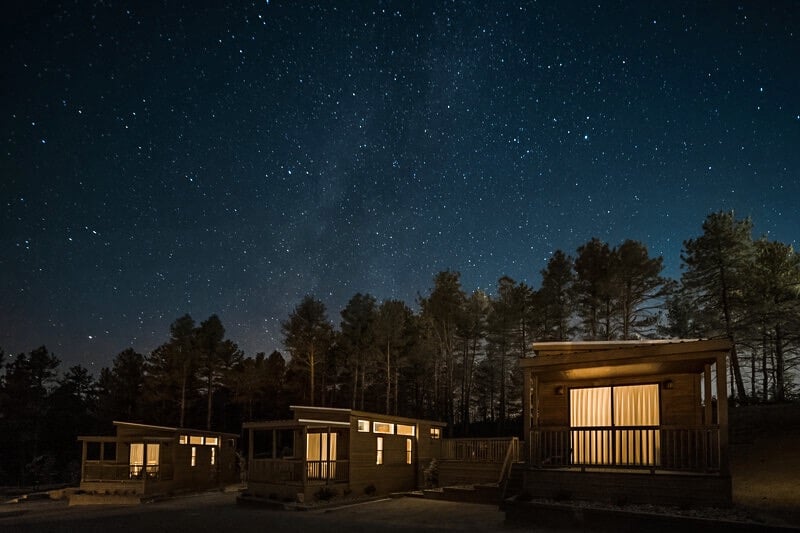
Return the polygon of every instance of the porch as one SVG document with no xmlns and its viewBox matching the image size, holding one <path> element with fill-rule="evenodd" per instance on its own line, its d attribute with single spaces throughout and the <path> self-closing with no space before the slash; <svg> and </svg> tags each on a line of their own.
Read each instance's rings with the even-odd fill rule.
<svg viewBox="0 0 800 533">
<path fill-rule="evenodd" d="M 499 438 L 459 438 L 442 440 L 442 446 L 441 459 L 439 465 L 439 486 L 445 486 L 464 484 L 501 484 L 509 472 L 511 465 L 519 461 L 521 446 L 518 437 L 501 437 Z"/>
</svg>

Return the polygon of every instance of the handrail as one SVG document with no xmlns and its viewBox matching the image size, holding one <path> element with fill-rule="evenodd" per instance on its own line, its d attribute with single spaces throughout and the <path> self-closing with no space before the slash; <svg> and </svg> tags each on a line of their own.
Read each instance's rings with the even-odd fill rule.
<svg viewBox="0 0 800 533">
<path fill-rule="evenodd" d="M 519 460 L 519 441 L 517 437 L 513 437 L 509 443 L 497 483 L 498 486 L 502 485 L 512 464 Z"/>
</svg>

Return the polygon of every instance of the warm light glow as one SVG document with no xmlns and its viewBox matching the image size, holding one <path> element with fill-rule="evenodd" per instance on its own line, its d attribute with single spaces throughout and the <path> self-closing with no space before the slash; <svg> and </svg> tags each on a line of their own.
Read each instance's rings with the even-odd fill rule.
<svg viewBox="0 0 800 533">
<path fill-rule="evenodd" d="M 213 446 L 217 446 L 218 444 L 218 438 L 216 437 L 206 437 L 205 440 L 205 445 Z"/>
<path fill-rule="evenodd" d="M 383 437 L 377 437 L 376 450 L 377 451 L 376 456 L 376 464 L 380 465 L 383 464 L 383 443 L 384 445 Z"/>
<path fill-rule="evenodd" d="M 179 438 L 179 444 L 183 444 L 182 445 L 188 444 L 188 436 L 186 435 L 180 435 Z"/>
<path fill-rule="evenodd" d="M 385 422 L 373 422 L 373 432 L 381 434 L 394 434 L 394 424 Z"/>
<path fill-rule="evenodd" d="M 397 424 L 397 435 L 411 436 L 415 436 L 415 426 L 409 425 Z"/>
<path fill-rule="evenodd" d="M 197 448 L 193 445 L 191 448 L 191 466 L 195 468 L 197 461 Z"/>
<path fill-rule="evenodd" d="M 431 428 L 430 431 L 430 438 L 433 439 L 440 439 L 441 437 L 441 428 Z"/>
<path fill-rule="evenodd" d="M 408 438 L 406 440 L 406 464 L 412 464 L 412 439 Z"/>
<path fill-rule="evenodd" d="M 369 427 L 370 425 L 368 420 L 358 420 L 358 432 L 368 432 L 370 431 Z"/>
<path fill-rule="evenodd" d="M 204 438 L 201 436 L 190 436 L 189 439 L 189 443 L 193 445 L 202 445 L 204 442 Z"/>
<path fill-rule="evenodd" d="M 216 461 L 216 448 L 213 448 L 212 446 L 211 450 L 210 463 L 212 466 L 215 465 Z"/>
</svg>

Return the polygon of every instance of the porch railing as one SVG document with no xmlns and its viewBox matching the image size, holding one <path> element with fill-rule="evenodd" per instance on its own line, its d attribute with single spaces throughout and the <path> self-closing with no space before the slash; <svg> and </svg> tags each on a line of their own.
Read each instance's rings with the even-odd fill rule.
<svg viewBox="0 0 800 533">
<path fill-rule="evenodd" d="M 515 462 L 519 460 L 519 452 L 518 439 L 514 437 L 507 437 L 503 438 L 468 438 L 446 439 L 442 440 L 442 460 L 453 460 L 467 462 L 479 462 L 498 463 Z"/>
<path fill-rule="evenodd" d="M 346 482 L 349 478 L 349 460 L 343 460 L 328 461 L 320 460 L 284 459 L 253 459 L 249 474 L 249 480 L 256 482 L 279 483 L 301 483 L 307 480 L 313 480 L 337 482 Z"/>
<path fill-rule="evenodd" d="M 709 426 L 682 427 L 677 426 L 610 426 L 573 428 L 565 427 L 545 427 L 531 430 L 530 438 L 530 460 L 533 465 L 539 467 L 563 467 L 646 468 L 662 470 L 701 472 L 718 472 L 720 467 L 719 426 Z"/>
<path fill-rule="evenodd" d="M 139 481 L 143 480 L 156 481 L 165 481 L 173 479 L 173 468 L 171 464 L 140 466 L 142 465 L 134 465 L 97 461 L 88 461 L 83 465 L 82 480 L 87 482 L 112 481 Z"/>
</svg>

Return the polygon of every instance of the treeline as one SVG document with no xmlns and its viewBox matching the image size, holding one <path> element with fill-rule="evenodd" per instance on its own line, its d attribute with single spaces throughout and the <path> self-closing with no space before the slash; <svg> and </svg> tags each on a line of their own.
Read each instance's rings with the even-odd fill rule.
<svg viewBox="0 0 800 533">
<path fill-rule="evenodd" d="M 681 280 L 662 277 L 663 258 L 650 256 L 645 244 L 630 240 L 614 246 L 594 238 L 578 248 L 573 255 L 557 250 L 542 271 L 539 289 L 503 276 L 493 294 L 463 289 L 458 271 L 438 272 L 428 293 L 419 296 L 415 310 L 401 300 L 378 301 L 369 294 L 355 294 L 335 318 L 315 296 L 307 295 L 281 324 L 287 358 L 278 352 L 247 356 L 226 336 L 223 325 L 215 314 L 198 324 L 187 314 L 171 323 L 168 340 L 147 355 L 124 349 L 96 378 L 77 365 L 59 377 L 59 361 L 43 347 L 11 359 L 0 374 L 0 438 L 4 451 L 0 477 L 26 483 L 48 462 L 65 472 L 75 472 L 75 434 L 109 430 L 113 419 L 174 426 L 207 427 L 239 432 L 243 420 L 289 417 L 289 404 L 341 407 L 445 420 L 452 435 L 513 433 L 520 431 L 521 377 L 516 369 L 519 358 L 531 356 L 532 341 L 597 340 L 678 337 L 730 337 L 735 343 L 731 364 L 731 397 L 741 402 L 790 400 L 798 396 L 794 375 L 800 360 L 800 258 L 789 245 L 752 236 L 752 222 L 722 211 L 706 218 L 700 236 L 683 242 Z"/>
</svg>

